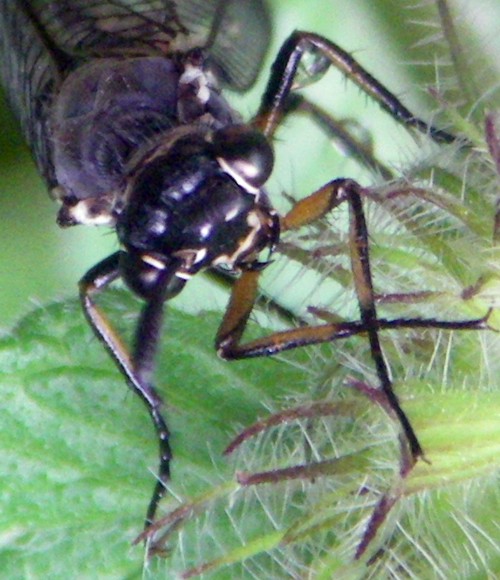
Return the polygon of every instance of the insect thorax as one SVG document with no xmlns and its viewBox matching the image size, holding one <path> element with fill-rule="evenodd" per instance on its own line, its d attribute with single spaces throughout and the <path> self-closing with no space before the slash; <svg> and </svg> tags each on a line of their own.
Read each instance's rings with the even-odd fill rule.
<svg viewBox="0 0 500 580">
<path fill-rule="evenodd" d="M 189 54 L 182 59 L 158 57 L 141 57 L 123 60 L 111 58 L 95 60 L 78 68 L 67 77 L 54 104 L 51 119 L 54 164 L 58 186 L 55 193 L 63 204 L 57 221 L 64 226 L 78 224 L 113 225 L 124 202 L 123 197 L 128 175 L 135 170 L 134 161 L 144 158 L 146 151 L 154 146 L 158 139 L 168 139 L 168 133 L 181 125 L 188 124 L 216 128 L 235 122 L 238 118 L 214 85 L 213 77 L 207 70 L 198 50 L 196 59 Z"/>
</svg>

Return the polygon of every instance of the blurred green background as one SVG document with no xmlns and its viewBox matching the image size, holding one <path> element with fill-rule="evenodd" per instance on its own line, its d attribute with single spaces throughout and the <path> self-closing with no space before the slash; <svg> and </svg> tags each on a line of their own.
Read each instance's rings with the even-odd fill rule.
<svg viewBox="0 0 500 580">
<path fill-rule="evenodd" d="M 20 314 L 30 310 L 34 305 L 57 298 L 75 295 L 77 280 L 88 268 L 117 247 L 114 233 L 107 230 L 79 227 L 61 230 L 55 225 L 56 206 L 48 197 L 44 183 L 39 179 L 28 150 L 17 130 L 16 123 L 6 108 L 4 98 L 0 95 L 0 263 L 0 327 L 9 327 Z M 430 102 L 422 87 L 435 82 L 433 44 L 417 48 L 418 41 L 432 32 L 429 26 L 416 22 L 412 24 L 412 11 L 396 0 L 271 0 L 270 5 L 274 14 L 275 33 L 268 61 L 276 54 L 277 46 L 295 28 L 307 29 L 326 35 L 352 53 L 410 107 L 425 115 Z M 279 207 L 280 192 L 285 190 L 301 196 L 328 179 L 339 175 L 352 176 L 370 184 L 371 177 L 337 151 L 307 121 L 301 120 L 288 125 L 277 137 L 277 168 L 270 186 L 271 195 Z M 312 94 L 340 116 L 357 118 L 375 137 L 376 150 L 386 163 L 398 165 L 403 163 L 413 142 L 406 133 L 355 89 L 350 88 L 334 74 L 332 80 L 312 88 Z M 500 1 L 496 0 L 450 2 L 458 10 L 471 41 L 487 50 L 498 73 L 500 48 Z M 246 96 L 234 99 L 242 114 L 248 118 L 256 108 L 267 75 L 264 71 L 255 88 Z M 189 305 L 194 297 L 200 306 L 200 291 L 205 293 L 201 301 L 213 306 L 215 299 L 200 281 L 195 281 L 180 300 Z"/>
</svg>

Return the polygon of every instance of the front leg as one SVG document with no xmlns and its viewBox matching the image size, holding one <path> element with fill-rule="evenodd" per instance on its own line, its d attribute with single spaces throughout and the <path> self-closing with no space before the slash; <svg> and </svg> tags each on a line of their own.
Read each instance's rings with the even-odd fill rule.
<svg viewBox="0 0 500 580">
<path fill-rule="evenodd" d="M 283 219 L 283 229 L 293 229 L 312 223 L 346 200 L 350 206 L 350 242 L 352 271 L 361 317 L 359 322 L 334 324 L 306 327 L 275 333 L 267 337 L 242 345 L 240 341 L 253 306 L 257 292 L 258 272 L 245 272 L 235 286 L 226 315 L 217 335 L 216 345 L 222 357 L 231 359 L 267 356 L 304 345 L 328 342 L 349 336 L 355 333 L 363 332 L 368 334 L 371 352 L 380 382 L 380 387 L 385 395 L 390 408 L 399 420 L 409 445 L 414 461 L 423 454 L 419 441 L 393 390 L 388 368 L 384 358 L 378 334 L 379 328 L 372 282 L 368 249 L 368 234 L 361 199 L 362 186 L 351 180 L 339 179 L 333 181 L 303 200 L 298 202 Z"/>
<path fill-rule="evenodd" d="M 248 342 L 242 342 L 244 331 L 256 299 L 260 272 L 251 270 L 244 271 L 234 285 L 228 308 L 216 337 L 216 346 L 220 355 L 226 359 L 241 359 L 268 356 L 298 347 L 344 339 L 359 334 L 367 334 L 381 389 L 386 397 L 389 407 L 398 419 L 406 436 L 413 459 L 417 459 L 423 452 L 415 433 L 394 392 L 387 365 L 384 358 L 379 338 L 379 331 L 386 329 L 409 328 L 438 328 L 448 330 L 476 330 L 488 328 L 489 311 L 483 318 L 463 321 L 451 321 L 431 319 L 379 319 L 377 315 L 370 266 L 368 237 L 362 202 L 363 188 L 353 180 L 339 179 L 327 184 L 306 198 L 298 202 L 282 219 L 282 230 L 296 229 L 314 222 L 345 201 L 349 203 L 350 213 L 349 228 L 352 271 L 360 312 L 360 320 L 308 326 L 282 331 Z"/>
<path fill-rule="evenodd" d="M 135 344 L 132 356 L 100 308 L 95 304 L 94 297 L 105 289 L 120 276 L 119 262 L 122 252 L 118 252 L 104 260 L 87 272 L 80 282 L 80 298 L 85 315 L 93 331 L 109 353 L 130 387 L 143 401 L 151 417 L 157 433 L 159 444 L 159 466 L 158 479 L 146 514 L 146 526 L 153 522 L 158 504 L 165 493 L 165 485 L 170 475 L 169 465 L 172 456 L 169 441 L 169 432 L 161 410 L 163 401 L 150 381 L 154 364 L 154 356 L 159 339 L 161 327 L 165 289 L 171 277 L 171 273 L 159 284 L 157 289 L 148 300 L 142 311 L 135 336 Z"/>
</svg>

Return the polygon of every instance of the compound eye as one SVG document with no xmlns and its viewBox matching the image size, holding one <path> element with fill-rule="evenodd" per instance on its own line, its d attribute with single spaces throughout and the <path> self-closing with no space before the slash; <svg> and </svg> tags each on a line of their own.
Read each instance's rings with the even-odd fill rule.
<svg viewBox="0 0 500 580">
<path fill-rule="evenodd" d="M 273 151 L 266 137 L 262 134 L 244 125 L 235 125 L 221 129 L 214 134 L 213 140 L 214 152 L 223 170 L 232 176 L 239 185 L 253 192 L 263 186 L 272 172 L 274 161 Z"/>
</svg>

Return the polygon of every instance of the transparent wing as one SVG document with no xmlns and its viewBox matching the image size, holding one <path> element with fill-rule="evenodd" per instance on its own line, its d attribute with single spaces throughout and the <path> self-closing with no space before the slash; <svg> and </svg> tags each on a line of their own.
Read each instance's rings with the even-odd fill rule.
<svg viewBox="0 0 500 580">
<path fill-rule="evenodd" d="M 253 84 L 259 71 L 268 48 L 271 34 L 271 21 L 264 0 L 185 0 L 176 2 L 179 17 L 186 27 L 197 35 L 220 68 L 225 82 L 234 90 L 245 90 Z"/>
<path fill-rule="evenodd" d="M 108 2 L 78 0 L 53 2 L 40 1 L 33 3 L 42 25 L 55 44 L 75 57 L 106 56 L 113 54 L 144 54 L 165 53 L 197 47 L 205 47 L 224 73 L 226 81 L 235 89 L 245 89 L 254 81 L 266 50 L 270 34 L 269 16 L 262 0 L 119 0 Z"/>
<path fill-rule="evenodd" d="M 10 104 L 18 118 L 26 138 L 32 149 L 40 171 L 51 187 L 55 182 L 50 152 L 50 138 L 47 121 L 51 103 L 66 75 L 81 63 L 96 58 L 111 56 L 165 55 L 195 47 L 205 47 L 219 71 L 223 81 L 233 90 L 245 90 L 255 81 L 267 48 L 271 31 L 269 16 L 263 0 L 114 0 L 108 1 L 86 0 L 0 0 L 0 73 Z"/>
<path fill-rule="evenodd" d="M 26 140 L 31 147 L 40 172 L 50 185 L 54 184 L 53 169 L 50 159 L 50 142 L 48 138 L 47 117 L 46 113 L 59 73 L 58 63 L 47 46 L 43 35 L 36 27 L 24 5 L 26 3 L 13 0 L 0 0 L 0 69 L 1 79 L 8 101 L 20 124 Z"/>
</svg>

